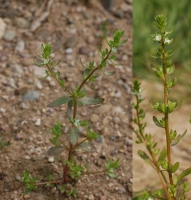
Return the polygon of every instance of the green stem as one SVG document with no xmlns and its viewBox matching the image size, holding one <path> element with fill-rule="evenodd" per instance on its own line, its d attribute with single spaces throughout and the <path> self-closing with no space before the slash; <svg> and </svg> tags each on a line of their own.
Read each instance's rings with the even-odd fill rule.
<svg viewBox="0 0 191 200">
<path fill-rule="evenodd" d="M 163 81 L 164 89 L 164 100 L 165 106 L 167 109 L 168 105 L 168 95 L 167 80 L 166 65 L 165 67 L 166 63 L 165 48 L 164 38 L 162 38 L 161 42 L 162 50 L 163 48 L 162 59 L 163 71 L 164 77 Z M 170 141 L 169 124 L 169 115 L 167 111 L 165 113 L 165 128 L 166 138 L 167 154 L 168 166 L 171 166 L 171 152 Z M 171 171 L 168 171 L 169 180 L 171 185 L 173 185 L 173 180 Z M 173 196 L 173 199 L 176 200 L 176 198 L 177 197 Z"/>
<path fill-rule="evenodd" d="M 156 168 L 157 173 L 161 182 L 163 188 L 165 192 L 167 200 L 171 200 L 170 199 L 167 189 L 166 185 L 164 179 L 165 181 L 164 174 L 160 171 L 160 167 L 159 169 L 156 159 L 156 157 L 153 153 L 149 147 L 148 149 L 148 144 L 146 139 L 143 133 L 143 130 L 141 126 L 141 121 L 139 115 L 139 106 L 136 106 L 136 115 L 137 121 L 139 132 L 139 133 L 141 136 L 149 153 L 151 156 L 154 164 Z M 136 99 L 137 105 L 139 105 L 138 100 L 138 95 L 136 95 Z"/>
</svg>

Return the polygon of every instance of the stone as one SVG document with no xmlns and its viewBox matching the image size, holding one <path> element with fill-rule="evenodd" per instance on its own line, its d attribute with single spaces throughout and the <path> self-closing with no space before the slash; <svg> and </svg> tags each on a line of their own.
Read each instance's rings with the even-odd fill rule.
<svg viewBox="0 0 191 200">
<path fill-rule="evenodd" d="M 75 36 L 71 36 L 73 37 L 68 38 L 64 45 L 65 49 L 67 49 L 75 46 L 77 42 L 77 37 Z"/>
<path fill-rule="evenodd" d="M 48 162 L 53 163 L 54 161 L 54 156 L 50 156 L 49 158 L 48 156 Z"/>
<path fill-rule="evenodd" d="M 1 40 L 4 35 L 6 27 L 6 23 L 4 22 L 2 18 L 0 18 L 0 38 Z"/>
<path fill-rule="evenodd" d="M 105 104 L 107 105 L 102 105 L 95 110 L 96 113 L 104 114 L 104 113 L 108 112 L 111 108 L 113 106 L 109 105 Z"/>
<path fill-rule="evenodd" d="M 40 126 L 41 124 L 41 119 L 39 118 L 38 117 L 35 123 L 36 126 Z"/>
<path fill-rule="evenodd" d="M 86 48 L 88 47 L 83 46 L 79 48 L 79 54 L 87 55 L 89 52 L 90 51 Z"/>
<path fill-rule="evenodd" d="M 12 67 L 12 71 L 16 74 L 22 74 L 23 72 L 23 70 L 21 66 L 17 64 L 14 64 Z"/>
<path fill-rule="evenodd" d="M 22 29 L 26 29 L 30 27 L 29 21 L 28 21 L 25 19 L 21 17 L 17 17 L 15 20 L 15 22 L 16 26 Z"/>
<path fill-rule="evenodd" d="M 21 52 L 19 53 L 23 52 L 24 48 L 25 50 L 25 42 L 23 40 L 19 40 L 16 45 L 15 48 L 15 52 Z"/>
<path fill-rule="evenodd" d="M 3 39 L 7 41 L 11 41 L 15 38 L 16 34 L 17 33 L 13 30 L 7 30 L 4 35 Z"/>
<path fill-rule="evenodd" d="M 35 100 L 39 98 L 40 96 L 40 92 L 35 90 L 31 91 L 29 91 L 22 96 L 22 99 L 25 100 Z"/>
<path fill-rule="evenodd" d="M 114 3 L 114 0 L 102 0 L 101 2 L 103 6 L 106 10 L 110 10 L 112 7 Z"/>
<path fill-rule="evenodd" d="M 98 122 L 100 118 L 99 115 L 95 114 L 92 114 L 90 118 L 90 121 L 93 122 Z"/>
<path fill-rule="evenodd" d="M 71 48 L 67 48 L 65 51 L 66 54 L 71 54 L 73 51 L 73 49 Z"/>
<path fill-rule="evenodd" d="M 94 200 L 95 199 L 93 195 L 89 195 L 88 200 Z"/>
<path fill-rule="evenodd" d="M 116 10 L 113 12 L 113 14 L 114 16 L 120 19 L 124 17 L 124 12 L 120 9 Z"/>
</svg>

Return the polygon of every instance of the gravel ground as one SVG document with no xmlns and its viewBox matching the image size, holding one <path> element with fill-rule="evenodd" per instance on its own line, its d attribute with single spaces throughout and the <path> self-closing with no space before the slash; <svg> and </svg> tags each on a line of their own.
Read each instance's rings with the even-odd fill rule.
<svg viewBox="0 0 191 200">
<path fill-rule="evenodd" d="M 109 158 L 115 159 L 120 158 L 121 168 L 116 171 L 117 179 L 112 179 L 103 174 L 97 175 L 85 176 L 76 183 L 77 189 L 77 200 L 130 200 L 132 192 L 132 142 L 131 119 L 131 97 L 132 75 L 132 2 L 128 0 L 110 1 L 101 3 L 95 0 L 84 1 L 70 0 L 49 0 L 45 1 L 31 0 L 21 0 L 15 1 L 7 0 L 1 2 L 0 9 L 0 138 L 12 144 L 0 150 L 0 193 L 3 200 L 13 200 L 32 199 L 36 200 L 69 199 L 57 189 L 56 184 L 53 188 L 46 186 L 38 187 L 38 190 L 23 196 L 25 188 L 23 184 L 19 182 L 23 172 L 30 171 L 33 177 L 37 175 L 39 182 L 44 182 L 48 171 L 58 178 L 62 175 L 61 163 L 57 162 L 57 158 L 47 158 L 47 150 L 52 146 L 49 140 L 52 136 L 48 132 L 57 121 L 62 123 L 64 138 L 68 139 L 70 123 L 66 116 L 66 107 L 48 108 L 47 104 L 63 95 L 61 90 L 52 77 L 42 82 L 37 79 L 43 75 L 45 69 L 34 66 L 35 55 L 41 52 L 40 45 L 46 42 L 51 43 L 54 51 L 53 59 L 57 60 L 62 59 L 62 63 L 58 67 L 66 82 L 66 86 L 70 88 L 80 83 L 84 68 L 80 64 L 80 59 L 85 63 L 93 60 L 97 65 L 100 60 L 97 50 L 100 44 L 106 45 L 102 38 L 102 25 L 104 21 L 108 20 L 108 38 L 115 28 L 125 31 L 124 39 L 128 39 L 127 43 L 119 49 L 117 60 L 118 66 L 109 65 L 107 70 L 115 68 L 116 74 L 109 78 L 100 74 L 94 91 L 89 90 L 87 86 L 84 87 L 90 95 L 105 98 L 104 104 L 97 106 L 81 107 L 78 113 L 81 119 L 89 119 L 92 123 L 92 127 L 97 130 L 101 137 L 93 142 L 94 151 L 81 153 L 76 156 L 77 162 L 84 164 L 90 161 L 90 167 L 92 171 L 100 170 Z M 83 129 L 80 136 L 83 137 Z M 62 156 L 66 156 L 65 151 Z"/>
</svg>

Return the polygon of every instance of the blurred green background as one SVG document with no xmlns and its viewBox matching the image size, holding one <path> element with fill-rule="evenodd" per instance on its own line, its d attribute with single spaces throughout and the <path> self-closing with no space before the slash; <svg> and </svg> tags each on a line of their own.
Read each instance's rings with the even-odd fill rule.
<svg viewBox="0 0 191 200">
<path fill-rule="evenodd" d="M 178 77 L 178 82 L 176 87 L 176 91 L 182 95 L 187 101 L 191 101 L 188 97 L 191 97 L 191 35 L 191 0 L 133 0 L 133 69 L 134 77 L 144 79 L 151 81 L 159 81 L 159 80 L 151 69 L 151 63 L 154 64 L 158 63 L 159 65 L 159 60 L 153 58 L 149 55 L 153 55 L 157 47 L 150 35 L 157 32 L 157 30 L 153 23 L 155 15 L 162 14 L 167 17 L 168 25 L 167 29 L 168 31 L 172 30 L 173 32 L 170 38 L 174 38 L 174 42 L 168 47 L 177 52 L 170 58 L 176 66 L 176 70 L 173 75 Z"/>
</svg>

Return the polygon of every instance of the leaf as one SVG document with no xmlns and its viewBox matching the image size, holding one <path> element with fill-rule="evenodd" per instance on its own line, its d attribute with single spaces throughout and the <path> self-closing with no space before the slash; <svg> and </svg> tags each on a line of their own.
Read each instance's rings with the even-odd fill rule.
<svg viewBox="0 0 191 200">
<path fill-rule="evenodd" d="M 91 70 L 92 69 L 86 69 L 83 74 L 83 80 L 85 80 L 88 76 Z"/>
<path fill-rule="evenodd" d="M 78 136 L 79 136 L 77 127 L 71 127 L 70 130 L 70 141 L 74 146 L 76 144 L 78 140 Z"/>
<path fill-rule="evenodd" d="M 78 147 L 75 148 L 83 151 L 94 152 L 96 151 L 96 149 L 91 142 L 85 142 L 81 143 Z"/>
<path fill-rule="evenodd" d="M 165 157 L 166 159 L 167 154 L 167 150 L 165 149 L 163 149 L 160 153 L 159 158 L 158 156 L 158 161 L 157 161 L 159 164 L 159 166 L 161 162 L 164 161 Z"/>
<path fill-rule="evenodd" d="M 68 109 L 67 114 L 69 118 L 72 116 L 72 112 L 73 100 L 72 100 L 68 102 Z"/>
<path fill-rule="evenodd" d="M 178 135 L 176 138 L 171 141 L 171 146 L 173 146 L 177 144 L 180 140 L 182 138 L 183 138 L 187 131 L 186 129 L 185 131 L 182 135 Z"/>
<path fill-rule="evenodd" d="M 72 100 L 73 98 L 68 96 L 64 96 L 56 100 L 49 104 L 48 103 L 48 107 L 56 107 L 66 103 Z"/>
<path fill-rule="evenodd" d="M 163 128 L 166 127 L 162 124 L 163 120 L 159 121 L 155 116 L 153 116 L 153 120 L 156 126 Z"/>
<path fill-rule="evenodd" d="M 150 160 L 149 156 L 143 151 L 141 150 L 139 150 L 138 153 L 139 156 L 146 161 Z"/>
<path fill-rule="evenodd" d="M 179 166 L 179 162 L 177 162 L 172 166 L 171 171 L 173 173 L 174 173 L 178 170 Z"/>
<path fill-rule="evenodd" d="M 84 104 L 82 105 L 92 105 L 99 104 L 103 103 L 104 99 L 102 98 L 95 98 L 85 97 L 79 100 Z"/>
<path fill-rule="evenodd" d="M 47 152 L 48 156 L 54 156 L 61 153 L 65 150 L 65 147 L 61 146 L 54 146 L 56 147 L 51 147 Z"/>
<path fill-rule="evenodd" d="M 103 73 L 107 76 L 111 76 L 115 74 L 117 72 L 115 71 L 106 72 L 102 70 Z"/>
<path fill-rule="evenodd" d="M 190 174 L 191 174 L 191 167 L 189 168 L 188 168 L 184 171 L 178 176 L 177 184 L 185 177 Z"/>
</svg>

